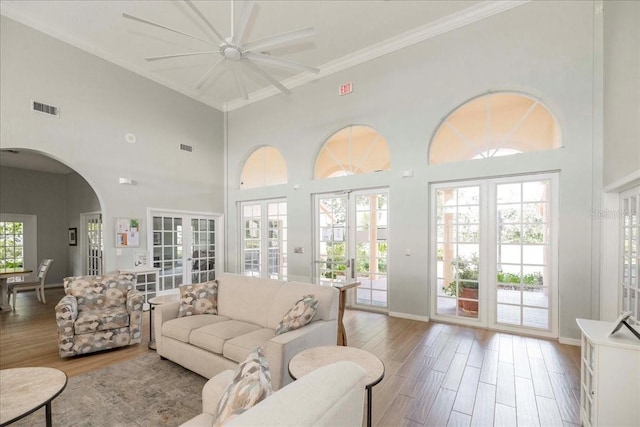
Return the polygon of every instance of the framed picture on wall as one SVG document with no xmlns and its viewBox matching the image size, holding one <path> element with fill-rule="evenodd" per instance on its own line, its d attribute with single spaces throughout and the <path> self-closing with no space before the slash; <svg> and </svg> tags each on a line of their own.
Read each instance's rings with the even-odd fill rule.
<svg viewBox="0 0 640 427">
<path fill-rule="evenodd" d="M 69 246 L 77 246 L 77 228 L 69 228 L 68 231 L 68 242 Z"/>
</svg>

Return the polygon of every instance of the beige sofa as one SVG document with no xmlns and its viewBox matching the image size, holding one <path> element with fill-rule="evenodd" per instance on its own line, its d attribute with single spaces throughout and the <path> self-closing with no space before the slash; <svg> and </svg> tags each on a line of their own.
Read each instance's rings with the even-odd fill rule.
<svg viewBox="0 0 640 427">
<path fill-rule="evenodd" d="M 317 346 L 336 344 L 337 335 L 338 291 L 332 287 L 251 277 L 225 273 L 218 275 L 218 315 L 204 314 L 188 316 L 178 318 L 179 302 L 156 306 L 154 310 L 154 329 L 158 354 L 209 379 L 226 369 L 233 369 L 244 360 L 254 346 L 261 346 L 269 363 L 273 389 L 277 390 L 291 381 L 288 371 L 289 360 L 296 354 L 305 349 Z M 297 301 L 306 294 L 313 294 L 318 301 L 316 313 L 311 322 L 302 328 L 275 336 L 275 329 L 282 318 Z"/>
<path fill-rule="evenodd" d="M 363 422 L 365 386 L 365 371 L 353 362 L 344 361 L 322 367 L 313 371 L 274 393 L 258 404 L 230 420 L 225 426 L 325 426 L 329 427 L 350 426 L 362 427 Z M 211 426 L 215 420 L 217 405 L 227 385 L 233 379 L 233 371 L 229 370 L 221 373 L 209 380 L 205 385 L 202 392 L 203 413 L 193 418 L 180 427 L 188 427 Z"/>
</svg>

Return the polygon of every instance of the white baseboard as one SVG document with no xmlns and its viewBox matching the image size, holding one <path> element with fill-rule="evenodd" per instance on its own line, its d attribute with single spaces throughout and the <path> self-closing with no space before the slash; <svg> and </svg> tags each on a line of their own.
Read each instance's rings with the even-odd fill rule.
<svg viewBox="0 0 640 427">
<path fill-rule="evenodd" d="M 430 320 L 428 316 L 421 316 L 404 313 L 396 312 L 391 312 L 391 311 L 387 314 L 391 317 L 403 318 L 404 319 L 420 321 L 425 322 L 429 322 Z"/>
<path fill-rule="evenodd" d="M 580 347 L 581 345 L 581 340 L 579 339 L 567 338 L 563 337 L 559 337 L 558 341 L 561 344 L 571 345 Z"/>
</svg>

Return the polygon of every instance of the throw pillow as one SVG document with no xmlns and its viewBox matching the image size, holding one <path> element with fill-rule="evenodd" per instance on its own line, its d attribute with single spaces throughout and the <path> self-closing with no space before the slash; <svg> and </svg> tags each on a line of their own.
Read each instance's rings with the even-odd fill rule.
<svg viewBox="0 0 640 427">
<path fill-rule="evenodd" d="M 217 314 L 217 304 L 218 284 L 215 280 L 198 284 L 184 285 L 180 285 L 180 303 L 178 317 L 200 314 Z"/>
<path fill-rule="evenodd" d="M 229 421 L 234 417 L 244 412 L 264 399 L 272 393 L 271 379 L 268 362 L 264 355 L 261 347 L 257 347 L 252 350 L 244 361 L 236 368 L 232 382 L 226 387 L 216 409 L 215 427 L 220 426 Z"/>
<path fill-rule="evenodd" d="M 312 319 L 315 313 L 318 302 L 314 297 L 314 295 L 305 295 L 298 301 L 295 304 L 285 315 L 278 325 L 275 332 L 276 336 L 302 327 L 311 322 Z"/>
</svg>

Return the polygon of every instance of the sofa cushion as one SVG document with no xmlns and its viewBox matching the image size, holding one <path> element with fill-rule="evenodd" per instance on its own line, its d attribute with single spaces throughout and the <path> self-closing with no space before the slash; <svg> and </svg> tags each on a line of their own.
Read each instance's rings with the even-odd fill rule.
<svg viewBox="0 0 640 427">
<path fill-rule="evenodd" d="M 246 334 L 238 336 L 226 341 L 223 347 L 223 356 L 234 361 L 239 363 L 246 359 L 251 350 L 256 346 L 264 348 L 267 342 L 275 336 L 273 329 L 262 328 Z"/>
<path fill-rule="evenodd" d="M 201 314 L 217 314 L 218 283 L 215 280 L 202 283 L 185 285 L 180 285 L 180 304 L 178 317 Z"/>
<path fill-rule="evenodd" d="M 251 277 L 224 273 L 216 275 L 219 284 L 218 293 L 218 313 L 225 316 L 242 321 L 259 325 L 262 327 L 271 327 L 267 325 L 268 314 L 278 291 L 281 287 L 286 286 L 284 281 Z M 301 295 L 288 305 L 287 310 Z M 286 311 L 286 309 L 280 313 L 280 319 Z"/>
<path fill-rule="evenodd" d="M 216 412 L 215 426 L 221 426 L 234 417 L 242 413 L 267 397 L 272 393 L 271 380 L 268 363 L 261 348 L 257 347 L 251 351 L 245 360 L 239 364 L 234 373 L 233 381 L 228 385 L 219 401 Z"/>
<path fill-rule="evenodd" d="M 316 307 L 318 302 L 311 293 L 310 295 L 306 295 L 295 303 L 293 307 L 287 312 L 279 323 L 275 331 L 275 335 L 279 335 L 286 332 L 300 328 L 311 322 L 316 311 Z"/>
<path fill-rule="evenodd" d="M 162 323 L 162 336 L 172 338 L 185 343 L 189 343 L 190 336 L 193 330 L 212 324 L 229 320 L 230 319 L 224 316 L 206 314 L 208 315 L 203 315 L 187 316 L 170 320 Z"/>
<path fill-rule="evenodd" d="M 234 320 L 227 320 L 201 327 L 192 331 L 189 339 L 189 343 L 195 346 L 217 354 L 222 354 L 224 345 L 227 340 L 243 335 L 261 328 L 260 326 L 250 323 Z"/>
<path fill-rule="evenodd" d="M 119 307 L 115 308 L 106 308 L 94 310 L 84 310 L 80 311 L 74 325 L 74 330 L 75 334 L 83 334 L 114 329 L 123 328 L 129 326 L 129 314 L 125 307 Z"/>
</svg>

